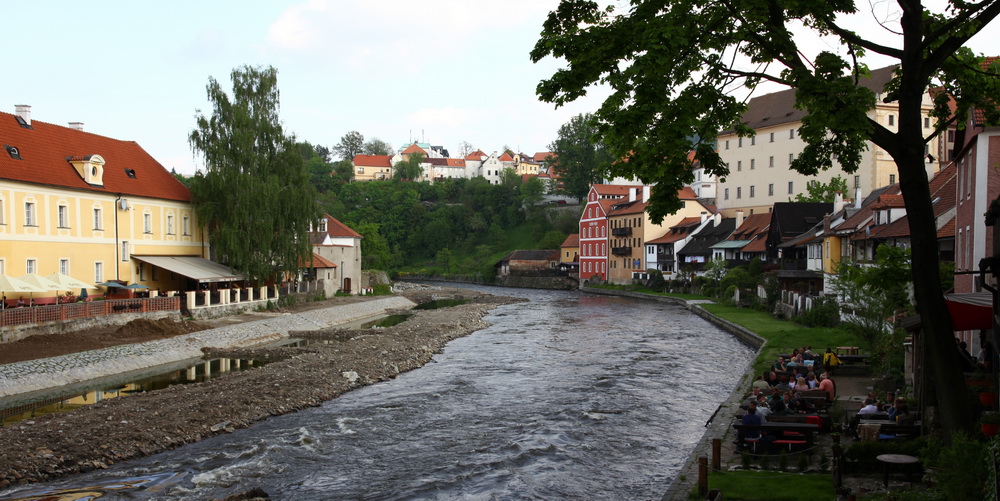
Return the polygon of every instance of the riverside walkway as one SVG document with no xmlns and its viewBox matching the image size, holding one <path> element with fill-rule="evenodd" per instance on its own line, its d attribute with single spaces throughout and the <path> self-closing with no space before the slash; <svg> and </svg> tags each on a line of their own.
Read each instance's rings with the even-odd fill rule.
<svg viewBox="0 0 1000 501">
<path fill-rule="evenodd" d="M 387 310 L 413 307 L 415 303 L 402 296 L 388 296 L 383 298 L 296 313 L 287 313 L 248 322 L 213 328 L 171 338 L 143 343 L 124 345 L 42 359 L 0 365 L 0 398 L 51 390 L 67 385 L 149 368 L 202 356 L 202 347 L 226 348 L 245 347 L 275 342 L 288 337 L 288 331 L 324 329 L 384 314 Z"/>
</svg>

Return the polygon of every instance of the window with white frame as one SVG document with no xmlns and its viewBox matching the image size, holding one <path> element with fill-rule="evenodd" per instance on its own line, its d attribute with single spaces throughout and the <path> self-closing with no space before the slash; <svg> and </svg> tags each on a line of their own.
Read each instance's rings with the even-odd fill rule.
<svg viewBox="0 0 1000 501">
<path fill-rule="evenodd" d="M 128 241 L 121 241 L 121 262 L 127 262 L 130 260 L 129 243 Z"/>
<path fill-rule="evenodd" d="M 94 277 L 95 283 L 100 283 L 104 281 L 103 274 L 103 262 L 94 262 Z"/>
<path fill-rule="evenodd" d="M 0 225 L 5 225 L 5 200 L 2 198 L 0 198 Z"/>
<path fill-rule="evenodd" d="M 144 234 L 152 234 L 152 215 L 148 213 L 143 215 Z"/>
<path fill-rule="evenodd" d="M 103 213 L 101 208 L 93 208 L 93 230 L 103 230 Z"/>
<path fill-rule="evenodd" d="M 174 223 L 174 215 L 172 214 L 168 214 L 167 217 L 167 234 L 169 235 L 173 235 L 175 234 Z"/>
<path fill-rule="evenodd" d="M 66 275 L 70 275 L 70 263 L 69 259 L 59 259 L 59 273 Z"/>
<path fill-rule="evenodd" d="M 58 228 L 69 228 L 69 223 L 68 206 L 64 205 L 59 205 L 57 209 L 58 221 Z"/>
<path fill-rule="evenodd" d="M 36 273 L 37 271 L 37 260 L 35 259 L 27 259 L 26 262 L 26 273 L 30 274 L 32 273 Z"/>
<path fill-rule="evenodd" d="M 774 187 L 773 183 L 772 183 L 768 185 L 768 196 L 773 196 L 774 194 L 774 192 L 773 187 Z"/>
<path fill-rule="evenodd" d="M 755 197 L 755 186 L 753 185 L 751 185 L 749 191 L 749 197 L 751 198 Z"/>
<path fill-rule="evenodd" d="M 182 231 L 184 236 L 189 236 L 190 234 L 190 217 L 186 215 L 185 215 L 182 220 Z"/>
<path fill-rule="evenodd" d="M 753 170 L 755 169 L 755 159 L 751 159 L 750 162 L 750 169 Z"/>
<path fill-rule="evenodd" d="M 324 217 L 319 223 L 319 227 L 318 231 L 322 233 L 326 233 L 328 230 L 327 221 Z"/>
<path fill-rule="evenodd" d="M 31 202 L 25 202 L 24 207 L 24 226 L 37 226 L 36 215 L 36 210 L 35 203 Z"/>
<path fill-rule="evenodd" d="M 768 141 L 772 143 L 775 142 L 775 133 L 773 132 L 772 132 L 769 134 L 770 140 Z"/>
<path fill-rule="evenodd" d="M 794 182 L 790 181 L 788 183 L 788 194 L 793 194 L 794 192 L 794 186 L 793 188 Z"/>
</svg>

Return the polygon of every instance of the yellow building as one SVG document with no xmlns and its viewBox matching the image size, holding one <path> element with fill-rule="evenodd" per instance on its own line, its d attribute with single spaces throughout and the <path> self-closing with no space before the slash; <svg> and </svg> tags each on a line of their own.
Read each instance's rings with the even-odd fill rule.
<svg viewBox="0 0 1000 501">
<path fill-rule="evenodd" d="M 81 123 L 65 127 L 32 120 L 29 106 L 18 105 L 15 114 L 0 113 L 0 134 L 6 150 L 0 154 L 0 273 L 15 277 L 28 273 L 47 275 L 59 272 L 90 284 L 113 280 L 147 285 L 154 290 L 188 290 L 187 277 L 160 269 L 133 256 L 208 256 L 208 250 L 195 219 L 188 189 L 135 142 L 118 140 L 83 131 Z M 34 293 L 33 298 L 56 296 L 60 291 Z M 104 293 L 104 288 L 88 290 L 91 295 Z M 19 296 L 8 292 L 7 299 Z"/>
</svg>

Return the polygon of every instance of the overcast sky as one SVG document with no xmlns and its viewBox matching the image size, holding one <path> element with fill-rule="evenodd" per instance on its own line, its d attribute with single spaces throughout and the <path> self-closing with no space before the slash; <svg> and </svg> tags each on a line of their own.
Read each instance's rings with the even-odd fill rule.
<svg viewBox="0 0 1000 501">
<path fill-rule="evenodd" d="M 532 65 L 528 55 L 555 0 L 365 0 L 173 1 L 165 2 L 51 0 L 14 2 L 4 8 L 10 50 L 4 53 L 3 111 L 13 113 L 15 104 L 32 105 L 32 119 L 61 125 L 82 121 L 86 131 L 137 142 L 167 168 L 191 175 L 198 165 L 186 141 L 198 110 L 211 111 L 204 91 L 210 75 L 230 91 L 232 68 L 244 65 L 269 65 L 277 68 L 283 126 L 299 140 L 331 146 L 352 129 L 369 138 L 378 137 L 398 147 L 416 139 L 456 151 L 463 140 L 489 153 L 506 145 L 526 153 L 545 151 L 559 127 L 576 114 L 595 110 L 604 94 L 600 91 L 561 109 L 536 101 L 534 86 L 560 66 L 555 59 Z M 976 52 L 999 50 L 1000 28 L 976 38 Z"/>
</svg>

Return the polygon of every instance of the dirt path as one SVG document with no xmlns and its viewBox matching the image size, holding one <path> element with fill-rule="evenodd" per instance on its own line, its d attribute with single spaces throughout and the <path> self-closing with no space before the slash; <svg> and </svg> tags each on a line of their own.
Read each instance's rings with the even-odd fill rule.
<svg viewBox="0 0 1000 501">
<path fill-rule="evenodd" d="M 436 289 L 402 293 L 418 303 L 434 298 L 448 297 L 470 300 L 467 304 L 435 310 L 414 311 L 415 315 L 405 322 L 389 328 L 351 331 L 334 329 L 315 334 L 337 340 L 337 344 L 316 344 L 301 348 L 254 349 L 254 358 L 270 358 L 279 360 L 257 369 L 229 374 L 201 383 L 170 387 L 164 390 L 108 400 L 70 413 L 48 415 L 0 428 L 0 487 L 36 482 L 99 468 L 199 441 L 208 436 L 229 432 L 266 418 L 307 408 L 359 387 L 394 378 L 400 373 L 421 367 L 449 341 L 485 327 L 482 317 L 498 305 L 520 300 L 458 289 Z M 309 303 L 309 307 L 324 307 L 318 303 Z"/>
</svg>

